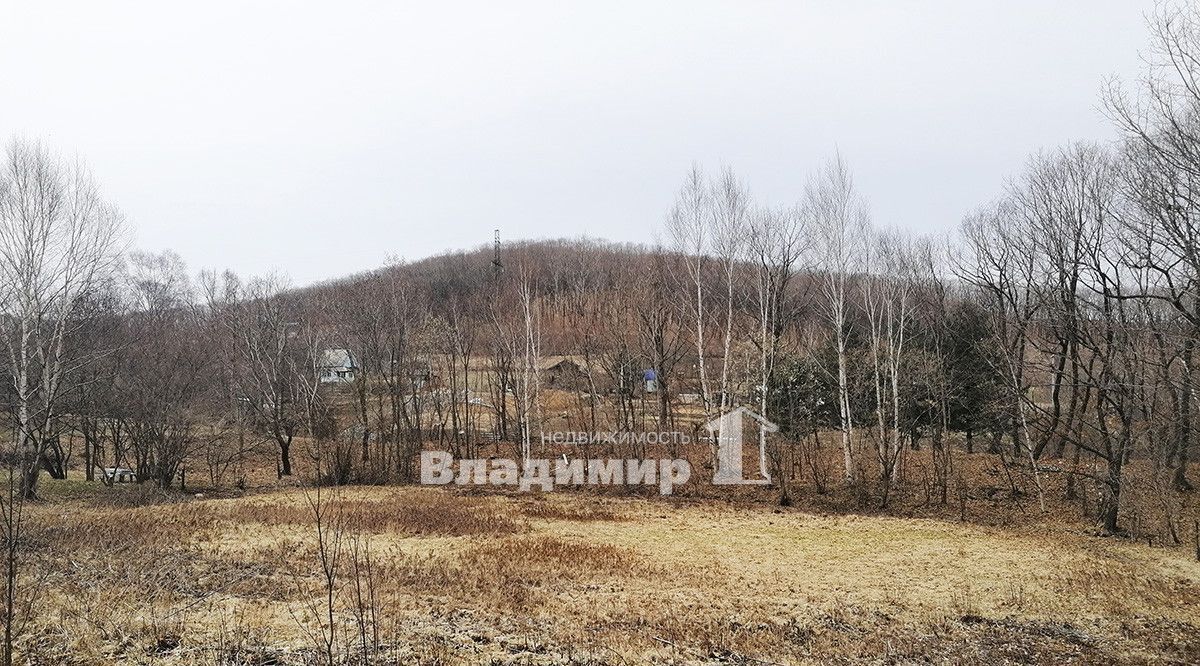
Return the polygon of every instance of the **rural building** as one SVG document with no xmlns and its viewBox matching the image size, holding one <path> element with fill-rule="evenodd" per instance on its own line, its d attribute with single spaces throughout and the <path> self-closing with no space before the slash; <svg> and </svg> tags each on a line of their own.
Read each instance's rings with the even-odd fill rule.
<svg viewBox="0 0 1200 666">
<path fill-rule="evenodd" d="M 541 369 L 543 385 L 552 388 L 575 391 L 586 390 L 588 386 L 587 374 L 578 363 L 568 358 L 563 358 L 558 360 L 552 360 Z"/>
<path fill-rule="evenodd" d="M 351 353 L 346 349 L 331 348 L 324 351 L 322 355 L 320 370 L 320 383 L 347 383 L 355 381 L 357 368 Z"/>
</svg>

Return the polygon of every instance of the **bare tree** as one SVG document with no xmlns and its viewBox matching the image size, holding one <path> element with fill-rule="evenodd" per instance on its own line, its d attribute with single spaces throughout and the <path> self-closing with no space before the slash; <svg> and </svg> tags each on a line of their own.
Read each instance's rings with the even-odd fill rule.
<svg viewBox="0 0 1200 666">
<path fill-rule="evenodd" d="M 720 395 L 718 410 L 723 413 L 732 406 L 732 388 L 730 374 L 735 328 L 734 313 L 740 291 L 736 284 L 738 264 L 745 258 L 745 242 L 751 207 L 750 199 L 745 187 L 730 168 L 724 168 L 719 180 L 714 184 L 711 199 L 713 210 L 713 250 L 720 267 L 724 285 L 724 320 L 722 328 L 722 359 L 719 389 Z"/>
<path fill-rule="evenodd" d="M 210 389 L 216 385 L 218 366 L 212 352 L 182 259 L 172 253 L 152 254 L 138 252 L 130 257 L 132 305 L 128 323 L 137 334 L 130 340 L 130 351 L 121 384 L 127 396 L 130 436 L 139 481 L 153 479 L 161 488 L 169 488 L 197 445 L 197 434 L 210 416 L 204 408 Z"/>
<path fill-rule="evenodd" d="M 83 301 L 117 270 L 125 241 L 123 218 L 117 209 L 103 199 L 90 173 L 80 162 L 67 163 L 40 144 L 17 140 L 10 143 L 0 170 L 0 303 L 4 303 L 0 321 L 6 355 L 6 377 L 12 392 L 12 448 L 6 495 L 0 500 L 5 548 L 4 623 L 4 664 L 12 664 L 14 638 L 21 626 L 19 595 L 24 500 L 36 497 L 40 464 L 62 400 L 72 392 L 71 378 L 82 376 L 72 369 L 91 360 L 88 354 L 70 357 L 66 341 L 86 319 L 76 316 Z"/>
<path fill-rule="evenodd" d="M 517 284 L 523 334 L 521 356 L 522 360 L 516 394 L 520 427 L 521 443 L 520 450 L 523 467 L 528 465 L 532 452 L 532 428 L 535 422 L 540 423 L 539 413 L 540 397 L 540 379 L 541 319 L 540 308 L 535 291 L 536 286 L 527 267 L 521 267 L 518 285 Z"/>
<path fill-rule="evenodd" d="M 870 225 L 869 214 L 866 205 L 854 188 L 851 172 L 839 154 L 829 161 L 817 176 L 810 181 L 805 193 L 805 206 L 815 225 L 820 243 L 823 301 L 821 305 L 830 327 L 837 358 L 836 372 L 841 441 L 844 469 L 844 480 L 848 485 L 856 481 L 857 473 L 853 452 L 854 434 L 849 376 L 849 300 L 853 275 L 862 251 L 861 242 Z"/>
<path fill-rule="evenodd" d="M 278 457 L 277 474 L 280 478 L 292 475 L 291 445 L 305 418 L 301 377 L 297 375 L 297 368 L 303 367 L 298 358 L 303 351 L 299 349 L 297 336 L 301 325 L 296 309 L 290 299 L 284 281 L 275 277 L 259 278 L 242 287 L 228 275 L 226 289 L 209 289 L 211 309 L 220 313 L 234 350 L 233 369 L 239 391 L 254 414 L 256 422 L 276 441 Z"/>
<path fill-rule="evenodd" d="M 752 259 L 755 274 L 753 298 L 758 308 L 753 312 L 757 320 L 756 335 L 749 336 L 758 353 L 758 410 L 764 417 L 774 419 L 769 407 L 776 402 L 772 394 L 777 364 L 783 352 L 784 336 L 794 325 L 800 309 L 795 281 L 796 274 L 805 267 L 801 265 L 812 246 L 808 225 L 809 219 L 800 207 L 792 207 L 778 210 L 758 209 L 750 215 L 746 231 L 748 253 Z M 777 468 L 782 503 L 790 502 L 787 483 L 790 470 L 785 470 L 793 452 L 789 449 L 779 453 Z M 769 480 L 766 468 L 767 443 L 765 429 L 759 425 L 760 471 Z"/>
<path fill-rule="evenodd" d="M 1162 4 L 1150 19 L 1151 47 L 1144 56 L 1147 66 L 1134 96 L 1115 81 L 1106 94 L 1107 109 L 1126 139 L 1121 189 L 1136 209 L 1123 217 L 1131 266 L 1145 271 L 1145 291 L 1137 296 L 1170 305 L 1186 324 L 1176 400 L 1189 417 L 1180 420 L 1171 457 L 1174 468 L 1173 486 L 1186 491 L 1193 486 L 1186 476 L 1193 433 L 1190 424 L 1190 415 L 1200 403 L 1194 387 L 1192 358 L 1200 336 L 1200 217 L 1200 9 L 1192 4 Z"/>
<path fill-rule="evenodd" d="M 900 390 L 912 383 L 902 378 L 902 368 L 909 336 L 914 306 L 914 252 L 906 238 L 896 233 L 880 233 L 871 236 L 866 252 L 868 272 L 860 281 L 869 327 L 877 430 L 876 451 L 884 490 L 882 501 L 886 507 L 890 489 L 897 479 L 897 466 L 903 449 L 901 411 L 906 398 Z"/>
<path fill-rule="evenodd" d="M 88 361 L 65 357 L 66 341 L 79 321 L 75 316 L 81 302 L 116 271 L 125 242 L 123 217 L 115 207 L 104 201 L 90 173 L 81 163 L 67 163 L 40 144 L 16 140 L 9 145 L 0 175 L 0 301 L 6 304 L 1 323 L 14 402 L 13 442 L 20 454 L 21 495 L 35 497 L 39 463 L 45 447 L 44 436 L 57 416 L 56 405 L 70 389 L 62 384 L 72 365 Z"/>
<path fill-rule="evenodd" d="M 666 226 L 672 249 L 681 255 L 687 276 L 688 289 L 693 293 L 684 301 L 690 304 L 691 316 L 694 326 L 694 341 L 697 357 L 697 368 L 700 398 L 706 422 L 713 417 L 711 390 L 709 386 L 705 337 L 706 313 L 705 305 L 706 267 L 711 246 L 711 226 L 713 222 L 712 192 L 699 166 L 694 163 L 667 217 Z"/>
</svg>

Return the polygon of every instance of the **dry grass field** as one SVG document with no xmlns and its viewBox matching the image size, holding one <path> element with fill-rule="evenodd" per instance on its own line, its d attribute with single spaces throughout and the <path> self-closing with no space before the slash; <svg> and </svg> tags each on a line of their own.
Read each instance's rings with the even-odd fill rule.
<svg viewBox="0 0 1200 666">
<path fill-rule="evenodd" d="M 701 499 L 637 499 L 584 493 L 526 494 L 462 494 L 439 488 L 366 487 L 330 492 L 283 488 L 241 497 L 168 497 L 135 487 L 97 490 L 75 482 L 48 482 L 47 499 L 31 508 L 32 554 L 27 581 L 37 600 L 20 648 L 32 663 L 260 664 L 346 663 L 501 664 L 1113 663 L 1200 663 L 1200 565 L 1186 551 L 1093 536 L 1076 527 L 1048 525 L 1012 529 L 931 519 L 824 515 L 767 506 L 732 506 Z"/>
</svg>

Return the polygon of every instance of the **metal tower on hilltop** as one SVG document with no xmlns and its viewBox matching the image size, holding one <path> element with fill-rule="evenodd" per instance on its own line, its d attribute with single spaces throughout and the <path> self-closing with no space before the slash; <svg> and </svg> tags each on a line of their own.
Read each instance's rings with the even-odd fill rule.
<svg viewBox="0 0 1200 666">
<path fill-rule="evenodd" d="M 494 236 L 494 256 L 492 262 L 494 273 L 499 274 L 503 266 L 501 260 L 500 251 L 501 245 L 499 229 L 496 229 Z"/>
</svg>

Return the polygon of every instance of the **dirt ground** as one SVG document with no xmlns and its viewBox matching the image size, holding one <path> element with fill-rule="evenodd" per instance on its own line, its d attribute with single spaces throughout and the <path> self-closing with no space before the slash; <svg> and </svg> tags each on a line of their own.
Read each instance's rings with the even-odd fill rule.
<svg viewBox="0 0 1200 666">
<path fill-rule="evenodd" d="M 31 663 L 262 664 L 343 663 L 509 664 L 906 663 L 1200 663 L 1200 566 L 1185 549 L 1160 548 L 1055 525 L 1016 529 L 932 519 L 819 514 L 767 506 L 732 506 L 697 498 L 643 499 L 576 492 L 545 494 L 468 494 L 440 488 L 360 487 L 341 491 L 280 489 L 237 497 L 168 496 L 137 487 L 96 490 L 94 485 L 59 480 L 29 515 L 32 552 L 23 579 L 34 603 L 20 646 Z"/>
</svg>

